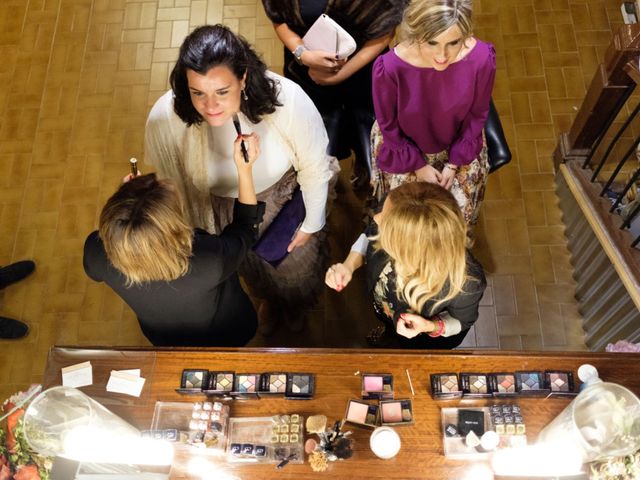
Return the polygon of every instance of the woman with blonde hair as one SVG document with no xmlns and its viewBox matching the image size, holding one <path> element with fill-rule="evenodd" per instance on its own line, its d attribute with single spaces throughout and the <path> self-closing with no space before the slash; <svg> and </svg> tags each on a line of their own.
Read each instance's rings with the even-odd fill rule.
<svg viewBox="0 0 640 480">
<path fill-rule="evenodd" d="M 482 267 L 466 248 L 466 226 L 461 212 L 452 194 L 439 185 L 423 182 L 405 183 L 390 192 L 366 235 L 362 233 L 344 262 L 332 265 L 325 275 L 325 284 L 339 292 L 350 282 L 354 271 L 366 262 L 366 281 L 373 298 L 374 308 L 383 325 L 370 334 L 368 340 L 375 345 L 394 346 L 406 348 L 454 348 L 460 344 L 478 316 L 478 307 L 486 285 Z"/>
<path fill-rule="evenodd" d="M 461 208 L 470 233 L 477 221 L 480 204 L 483 198 L 488 171 L 488 160 L 483 130 L 488 115 L 496 68 L 495 51 L 493 45 L 475 38 L 472 32 L 472 0 L 413 0 L 405 11 L 400 30 L 400 44 L 376 60 L 373 71 L 373 96 L 377 122 L 372 129 L 372 146 L 375 172 L 372 179 L 375 200 L 381 200 L 388 191 L 403 183 L 414 181 L 424 181 L 437 184 L 451 191 Z"/>
<path fill-rule="evenodd" d="M 90 234 L 85 243 L 83 260 L 85 272 L 95 281 L 106 282 L 136 313 L 143 333 L 155 346 L 244 346 L 254 335 L 257 328 L 256 313 L 248 297 L 240 286 L 237 270 L 256 240 L 266 205 L 257 201 L 253 184 L 252 167 L 259 153 L 257 135 L 238 136 L 234 144 L 234 158 L 238 173 L 238 197 L 233 208 L 233 221 L 217 236 L 199 229 L 193 230 L 186 219 L 182 197 L 172 181 L 157 179 L 155 174 L 139 176 L 124 183 L 106 203 L 99 220 L 99 230 Z M 242 137 L 247 150 L 247 162 L 245 162 L 240 145 Z"/>
</svg>

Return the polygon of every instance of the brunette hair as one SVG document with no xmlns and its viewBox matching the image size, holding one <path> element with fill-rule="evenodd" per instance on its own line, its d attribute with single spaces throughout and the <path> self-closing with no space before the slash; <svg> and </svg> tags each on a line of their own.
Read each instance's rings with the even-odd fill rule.
<svg viewBox="0 0 640 480">
<path fill-rule="evenodd" d="M 445 293 L 432 307 L 432 312 L 437 311 L 437 307 L 455 297 L 461 292 L 467 279 L 466 268 L 466 225 L 461 211 L 451 193 L 438 185 L 426 182 L 410 182 L 402 185 L 391 191 L 386 200 L 389 204 L 380 221 L 375 247 L 386 251 L 393 261 L 397 276 L 397 290 L 400 298 L 404 298 L 415 312 L 421 312 L 426 302 Z"/>
<path fill-rule="evenodd" d="M 180 48 L 178 60 L 170 75 L 170 83 L 175 97 L 174 102 L 175 113 L 189 126 L 194 124 L 198 125 L 204 120 L 194 107 L 191 100 L 186 73 L 188 69 L 204 75 L 211 68 L 221 65 L 227 66 L 240 81 L 246 73 L 245 93 L 248 99 L 241 98 L 241 111 L 252 123 L 258 123 L 263 115 L 273 113 L 276 107 L 281 105 L 278 101 L 278 83 L 266 75 L 267 67 L 250 45 L 243 37 L 234 33 L 226 26 L 219 24 L 198 27 L 186 37 Z"/>
<path fill-rule="evenodd" d="M 423 43 L 436 37 L 454 25 L 459 27 L 464 39 L 471 37 L 473 28 L 472 19 L 472 0 L 412 0 L 410 5 L 406 8 L 400 30 L 400 39 L 415 43 Z"/>
<path fill-rule="evenodd" d="M 152 281 L 172 281 L 186 274 L 189 267 L 189 259 L 192 254 L 193 231 L 185 220 L 181 198 L 173 184 L 165 180 L 157 180 L 155 173 L 137 177 L 123 184 L 113 196 L 108 200 L 101 213 L 99 223 L 99 234 L 102 241 L 108 258 L 112 265 L 124 275 L 127 281 L 125 286 L 138 285 Z"/>
</svg>

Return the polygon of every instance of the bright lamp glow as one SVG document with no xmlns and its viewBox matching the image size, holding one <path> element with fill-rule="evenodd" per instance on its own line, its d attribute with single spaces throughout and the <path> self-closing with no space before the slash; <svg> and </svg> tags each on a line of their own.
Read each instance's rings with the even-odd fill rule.
<svg viewBox="0 0 640 480">
<path fill-rule="evenodd" d="M 174 453 L 173 446 L 165 441 L 142 437 L 135 435 L 116 433 L 89 426 L 80 426 L 72 429 L 65 435 L 63 456 L 78 461 L 96 463 L 111 463 L 145 465 L 165 466 L 171 465 Z"/>
<path fill-rule="evenodd" d="M 230 474 L 221 469 L 219 465 L 215 465 L 206 459 L 200 456 L 190 458 L 187 467 L 190 479 L 191 478 L 202 480 L 241 480 L 238 476 Z"/>
<path fill-rule="evenodd" d="M 492 461 L 492 466 L 496 475 L 507 476 L 548 477 L 572 476 L 582 473 L 582 457 L 578 448 L 569 443 L 556 444 L 548 443 L 542 443 L 529 446 L 499 450 L 494 453 Z"/>
</svg>

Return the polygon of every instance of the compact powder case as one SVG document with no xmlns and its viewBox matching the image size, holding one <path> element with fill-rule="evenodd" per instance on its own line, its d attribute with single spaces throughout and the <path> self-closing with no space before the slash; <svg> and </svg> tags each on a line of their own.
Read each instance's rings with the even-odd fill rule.
<svg viewBox="0 0 640 480">
<path fill-rule="evenodd" d="M 545 388 L 543 372 L 537 371 L 515 371 L 516 390 L 520 395 L 527 396 L 547 396 L 550 391 Z"/>
<path fill-rule="evenodd" d="M 286 394 L 287 374 L 283 372 L 273 372 L 271 373 L 264 373 L 261 375 L 259 392 L 262 396 L 262 394 Z"/>
<path fill-rule="evenodd" d="M 347 405 L 345 416 L 345 420 L 348 422 L 369 427 L 376 427 L 378 418 L 379 406 L 374 404 L 370 404 L 356 400 L 350 400 Z"/>
<path fill-rule="evenodd" d="M 403 425 L 409 425 L 414 423 L 414 416 L 412 408 L 412 404 L 410 399 L 400 399 L 398 400 L 384 400 L 380 401 L 380 424 L 384 426 L 389 426 L 394 425 L 398 426 Z"/>
<path fill-rule="evenodd" d="M 176 389 L 176 392 L 183 394 L 202 394 L 208 383 L 209 379 L 209 374 L 208 370 L 202 369 L 185 369 L 182 373 L 180 388 Z"/>
<path fill-rule="evenodd" d="M 364 400 L 379 399 L 393 399 L 394 394 L 393 391 L 393 376 L 390 374 L 362 374 L 362 397 Z"/>
<path fill-rule="evenodd" d="M 489 384 L 488 377 L 486 374 L 474 373 L 460 373 L 460 382 L 464 397 L 492 397 L 492 392 Z"/>
<path fill-rule="evenodd" d="M 503 396 L 510 396 L 517 395 L 516 386 L 516 379 L 514 373 L 493 373 L 488 375 L 489 385 L 494 396 L 498 397 Z"/>
<path fill-rule="evenodd" d="M 314 375 L 307 373 L 287 373 L 287 380 L 285 394 L 285 398 L 290 399 L 296 399 L 307 400 L 313 398 L 315 387 Z"/>
<path fill-rule="evenodd" d="M 437 399 L 452 399 L 461 397 L 463 393 L 460 387 L 457 373 L 440 373 L 438 374 L 432 374 L 430 377 L 432 398 Z"/>
<path fill-rule="evenodd" d="M 207 388 L 204 389 L 204 393 L 211 396 L 221 396 L 226 397 L 230 396 L 234 388 L 235 376 L 234 372 L 226 371 L 228 372 L 209 372 L 209 379 Z"/>
<path fill-rule="evenodd" d="M 256 373 L 236 373 L 232 394 L 233 396 L 239 398 L 257 397 L 261 375 Z"/>
<path fill-rule="evenodd" d="M 545 388 L 547 388 L 552 396 L 565 396 L 569 397 L 576 396 L 578 393 L 575 388 L 573 373 L 569 371 L 551 371 L 549 370 L 544 372 L 544 380 Z"/>
</svg>

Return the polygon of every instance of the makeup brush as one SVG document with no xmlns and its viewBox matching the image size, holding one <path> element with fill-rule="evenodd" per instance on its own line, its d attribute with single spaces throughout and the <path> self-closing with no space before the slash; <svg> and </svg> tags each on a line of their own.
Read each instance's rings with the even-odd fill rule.
<svg viewBox="0 0 640 480">
<path fill-rule="evenodd" d="M 238 115 L 234 113 L 233 118 L 233 123 L 236 131 L 239 136 L 243 135 L 242 134 L 241 127 Z M 241 149 L 242 153 L 245 163 L 249 163 L 248 153 L 246 147 L 243 140 L 242 142 L 241 140 Z"/>
<path fill-rule="evenodd" d="M 136 158 L 132 158 L 129 160 L 130 164 L 131 173 L 134 178 L 138 175 L 137 163 L 137 159 Z"/>
</svg>

